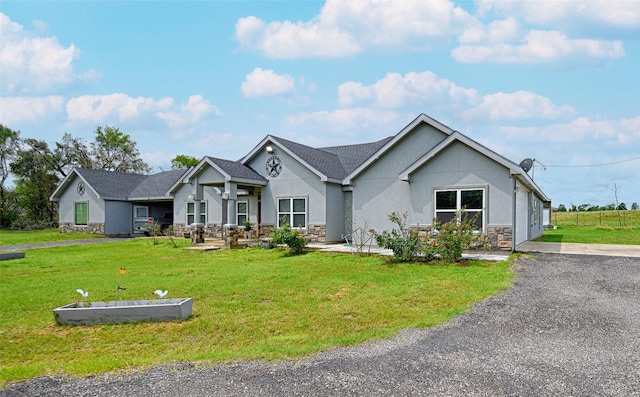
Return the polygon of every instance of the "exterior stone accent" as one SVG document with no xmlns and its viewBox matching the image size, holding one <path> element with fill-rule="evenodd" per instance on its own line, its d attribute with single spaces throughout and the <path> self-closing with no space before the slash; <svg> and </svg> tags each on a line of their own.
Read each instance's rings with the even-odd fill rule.
<svg viewBox="0 0 640 397">
<path fill-rule="evenodd" d="M 512 241 L 512 227 L 502 226 L 504 227 L 493 227 L 489 226 L 491 227 L 487 227 L 487 234 L 483 238 L 485 247 L 489 248 L 493 250 L 506 250 L 511 251 L 513 247 Z M 483 247 L 477 247 L 480 248 L 485 248 Z"/>
<path fill-rule="evenodd" d="M 482 235 L 478 240 L 474 241 L 469 248 L 474 249 L 502 250 L 511 251 L 512 249 L 512 227 L 504 226 L 497 227 L 493 226 L 488 226 L 486 235 Z M 412 226 L 408 229 L 413 233 L 417 233 L 419 238 L 424 239 L 428 238 L 429 232 L 432 230 L 430 226 L 424 225 L 426 226 Z"/>
<path fill-rule="evenodd" d="M 326 225 L 308 225 L 307 229 L 302 231 L 302 235 L 306 238 L 308 242 L 317 243 L 326 243 Z"/>
<path fill-rule="evenodd" d="M 104 223 L 90 223 L 87 225 L 76 225 L 72 223 L 59 223 L 59 232 L 62 233 L 74 232 L 92 234 L 96 234 L 105 235 Z"/>
<path fill-rule="evenodd" d="M 225 228 L 224 231 L 224 238 L 225 246 L 228 248 L 237 248 L 238 246 L 238 242 L 241 230 L 238 228 Z"/>
</svg>

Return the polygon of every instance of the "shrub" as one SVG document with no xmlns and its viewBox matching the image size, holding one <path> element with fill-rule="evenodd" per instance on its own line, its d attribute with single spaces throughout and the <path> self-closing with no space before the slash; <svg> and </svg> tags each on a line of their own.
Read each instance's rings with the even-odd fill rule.
<svg viewBox="0 0 640 397">
<path fill-rule="evenodd" d="M 431 234 L 431 243 L 425 245 L 424 253 L 426 257 L 432 257 L 439 256 L 444 260 L 448 262 L 456 262 L 460 260 L 463 250 L 469 247 L 474 238 L 474 218 L 466 218 L 460 210 L 452 220 L 443 224 L 434 219 L 433 222 L 433 230 Z"/>
<path fill-rule="evenodd" d="M 300 234 L 298 230 L 292 230 L 290 224 L 283 221 L 281 228 L 277 229 L 273 232 L 272 241 L 275 244 L 285 244 L 289 247 L 290 253 L 295 255 L 304 252 L 304 249 L 307 243 L 306 239 Z"/>
<path fill-rule="evenodd" d="M 388 214 L 388 219 L 398 227 L 391 230 L 392 232 L 384 231 L 380 234 L 376 235 L 376 241 L 378 245 L 393 251 L 395 260 L 400 262 L 409 261 L 415 261 L 422 250 L 422 242 L 416 233 L 412 233 L 406 226 L 407 213 L 400 214 L 394 211 Z"/>
<path fill-rule="evenodd" d="M 400 214 L 394 211 L 388 214 L 388 219 L 396 225 L 391 231 L 384 231 L 376 236 L 376 241 L 379 246 L 392 250 L 394 254 L 393 261 L 399 262 L 414 261 L 430 261 L 439 258 L 448 262 L 456 262 L 460 260 L 463 250 L 469 247 L 474 238 L 474 218 L 466 218 L 462 211 L 457 212 L 455 217 L 449 222 L 443 224 L 434 219 L 432 229 L 425 239 L 420 239 L 417 234 L 406 227 L 407 213 Z"/>
</svg>

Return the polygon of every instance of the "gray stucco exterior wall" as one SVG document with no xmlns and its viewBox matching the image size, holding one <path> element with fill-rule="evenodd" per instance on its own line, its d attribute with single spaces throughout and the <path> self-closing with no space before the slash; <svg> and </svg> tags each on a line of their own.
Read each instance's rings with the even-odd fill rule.
<svg viewBox="0 0 640 397">
<path fill-rule="evenodd" d="M 275 153 L 282 161 L 282 172 L 276 177 L 272 177 L 267 174 L 265 167 L 266 161 L 271 155 L 264 151 L 255 156 L 248 165 L 262 175 L 269 181 L 268 185 L 261 189 L 262 210 L 262 223 L 268 225 L 277 225 L 277 198 L 302 197 L 307 198 L 307 225 L 325 225 L 327 192 L 325 183 L 321 181 L 319 176 L 312 172 L 284 150 L 276 145 L 272 145 Z"/>
<path fill-rule="evenodd" d="M 105 211 L 110 215 L 105 221 L 105 230 L 104 228 L 105 235 L 131 235 L 133 232 L 133 213 L 132 204 L 128 202 L 118 201 L 105 201 Z"/>
</svg>

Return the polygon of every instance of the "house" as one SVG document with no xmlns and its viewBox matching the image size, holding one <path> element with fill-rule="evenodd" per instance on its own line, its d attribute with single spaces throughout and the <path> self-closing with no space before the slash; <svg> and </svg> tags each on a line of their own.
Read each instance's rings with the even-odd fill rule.
<svg viewBox="0 0 640 397">
<path fill-rule="evenodd" d="M 60 231 L 85 229 L 106 234 L 127 229 L 133 232 L 144 215 L 151 217 L 171 209 L 175 234 L 182 234 L 194 223 L 203 224 L 207 236 L 222 237 L 246 219 L 259 226 L 264 234 L 286 222 L 296 228 L 310 240 L 321 243 L 343 241 L 344 236 L 359 227 L 381 231 L 393 228 L 386 215 L 393 211 L 407 213 L 409 226 L 416 230 L 427 230 L 435 219 L 448 222 L 460 210 L 474 216 L 477 228 L 485 243 L 495 249 L 513 250 L 520 243 L 541 236 L 543 229 L 543 208 L 550 208 L 550 201 L 522 167 L 458 132 L 422 114 L 395 135 L 375 142 L 320 148 L 314 148 L 269 134 L 239 161 L 205 157 L 194 167 L 184 172 L 172 171 L 149 176 L 110 173 L 93 170 L 76 170 L 63 181 L 51 198 L 60 203 Z M 90 194 L 80 195 L 80 182 Z"/>
<path fill-rule="evenodd" d="M 130 236 L 137 232 L 143 232 L 148 226 L 150 218 L 160 218 L 173 212 L 173 199 L 165 193 L 185 172 L 185 170 L 167 171 L 152 175 L 145 175 L 80 168 L 74 168 L 61 183 L 50 197 L 52 201 L 58 202 L 59 222 L 59 232 L 84 232 L 116 236 Z"/>
</svg>

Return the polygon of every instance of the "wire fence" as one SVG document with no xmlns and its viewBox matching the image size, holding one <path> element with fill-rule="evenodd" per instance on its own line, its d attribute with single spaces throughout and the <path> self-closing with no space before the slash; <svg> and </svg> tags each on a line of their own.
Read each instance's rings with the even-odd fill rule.
<svg viewBox="0 0 640 397">
<path fill-rule="evenodd" d="M 609 227 L 613 228 L 620 227 L 640 227 L 640 210 L 622 210 L 620 211 L 583 211 L 561 212 L 553 212 L 551 221 L 553 225 L 560 226 L 590 226 Z"/>
</svg>

